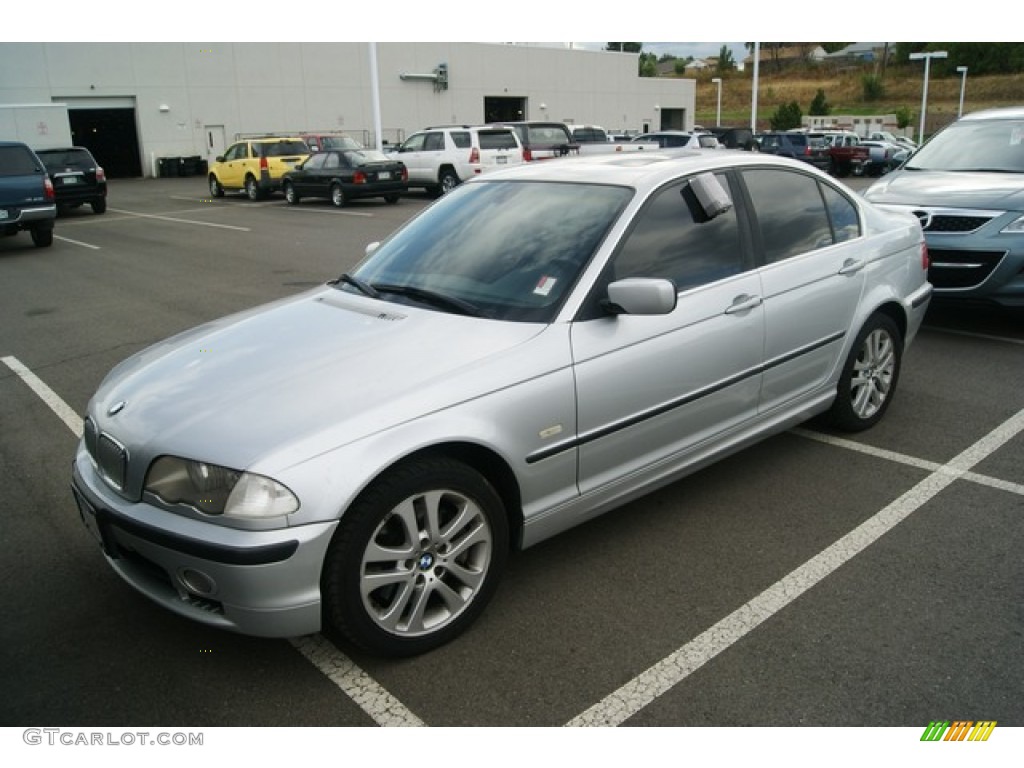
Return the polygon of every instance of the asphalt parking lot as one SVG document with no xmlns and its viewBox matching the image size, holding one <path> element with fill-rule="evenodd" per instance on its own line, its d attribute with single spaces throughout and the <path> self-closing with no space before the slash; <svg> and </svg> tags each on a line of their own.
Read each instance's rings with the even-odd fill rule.
<svg viewBox="0 0 1024 768">
<path fill-rule="evenodd" d="M 972 308 L 934 306 L 905 360 L 899 391 L 884 421 L 854 438 L 802 428 L 779 436 L 513 558 L 498 593 L 481 620 L 456 642 L 426 656 L 396 662 L 364 657 L 328 636 L 266 641 L 238 636 L 180 620 L 129 589 L 107 566 L 79 519 L 69 486 L 76 426 L 91 394 L 109 369 L 131 353 L 200 322 L 318 285 L 356 264 L 368 242 L 380 239 L 430 201 L 413 193 L 392 207 L 374 199 L 339 209 L 312 201 L 293 208 L 277 197 L 257 204 L 238 197 L 210 200 L 202 178 L 111 181 L 107 214 L 81 209 L 59 219 L 52 248 L 34 249 L 27 234 L 0 239 L 0 483 L 4 491 L 0 640 L 0 726 L 386 726 L 926 726 L 933 720 L 996 720 L 1000 726 L 1024 726 L 1024 387 L 1023 316 Z"/>
</svg>

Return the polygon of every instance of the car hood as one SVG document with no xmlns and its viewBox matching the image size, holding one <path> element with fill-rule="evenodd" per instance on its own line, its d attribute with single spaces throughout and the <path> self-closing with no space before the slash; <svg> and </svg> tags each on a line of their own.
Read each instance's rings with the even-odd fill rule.
<svg viewBox="0 0 1024 768">
<path fill-rule="evenodd" d="M 309 457 L 288 449 L 309 438 L 334 429 L 333 446 L 345 444 L 399 423 L 476 396 L 497 386 L 512 384 L 507 372 L 479 375 L 486 366 L 537 335 L 547 326 L 477 319 L 371 300 L 328 287 L 206 324 L 140 352 L 112 370 L 89 404 L 90 417 L 143 464 L 164 453 L 247 469 L 274 453 L 296 460 Z M 526 378 L 532 374 L 521 366 L 517 372 Z"/>
<path fill-rule="evenodd" d="M 1024 186 L 1021 174 L 1009 173 L 926 171 L 900 170 L 886 176 L 866 190 L 865 197 L 875 203 L 887 204 L 940 207 L 1021 210 L 1024 206 Z"/>
</svg>

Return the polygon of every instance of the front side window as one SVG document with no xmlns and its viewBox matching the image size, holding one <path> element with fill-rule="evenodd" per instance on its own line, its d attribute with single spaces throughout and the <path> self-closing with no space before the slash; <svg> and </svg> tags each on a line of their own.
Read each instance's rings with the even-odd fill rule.
<svg viewBox="0 0 1024 768">
<path fill-rule="evenodd" d="M 232 145 L 225 154 L 225 160 L 232 161 L 242 159 L 248 157 L 248 145 L 244 143 Z"/>
<path fill-rule="evenodd" d="M 634 225 L 613 261 L 613 273 L 609 276 L 613 281 L 629 277 L 670 278 L 680 291 L 715 281 L 743 271 L 743 250 L 736 209 L 732 208 L 709 219 L 687 180 L 670 186 L 658 192 L 637 216 Z M 732 198 L 728 179 L 724 175 L 716 175 L 718 181 Z"/>
<path fill-rule="evenodd" d="M 760 232 L 765 263 L 773 263 L 833 244 L 834 240 L 830 220 L 818 181 L 807 174 L 779 169 L 752 169 L 741 172 L 751 198 L 756 219 Z"/>
</svg>

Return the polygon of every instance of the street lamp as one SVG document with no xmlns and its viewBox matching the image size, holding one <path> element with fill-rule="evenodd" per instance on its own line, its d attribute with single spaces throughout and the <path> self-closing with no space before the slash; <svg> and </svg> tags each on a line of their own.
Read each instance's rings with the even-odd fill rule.
<svg viewBox="0 0 1024 768">
<path fill-rule="evenodd" d="M 957 72 L 961 73 L 962 77 L 958 113 L 958 118 L 962 116 L 963 110 L 966 79 L 968 70 L 968 66 L 958 66 L 956 69 Z"/>
<path fill-rule="evenodd" d="M 722 82 L 722 78 L 712 78 L 711 82 L 717 84 L 717 99 L 716 126 L 721 126 L 721 104 Z"/>
<path fill-rule="evenodd" d="M 929 52 L 916 52 L 909 55 L 909 60 L 916 60 L 925 59 L 924 81 L 921 110 L 920 129 L 918 139 L 919 144 L 924 144 L 925 125 L 930 61 L 933 58 L 946 58 L 948 54 L 947 51 L 933 51 Z"/>
</svg>

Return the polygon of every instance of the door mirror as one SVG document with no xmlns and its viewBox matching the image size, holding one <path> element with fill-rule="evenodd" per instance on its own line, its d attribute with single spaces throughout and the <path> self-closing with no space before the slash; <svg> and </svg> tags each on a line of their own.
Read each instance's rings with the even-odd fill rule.
<svg viewBox="0 0 1024 768">
<path fill-rule="evenodd" d="M 674 311 L 677 303 L 677 293 L 675 285 L 670 280 L 650 278 L 628 278 L 611 283 L 608 287 L 608 297 L 604 303 L 605 309 L 613 314 L 646 315 L 666 315 Z"/>
</svg>

